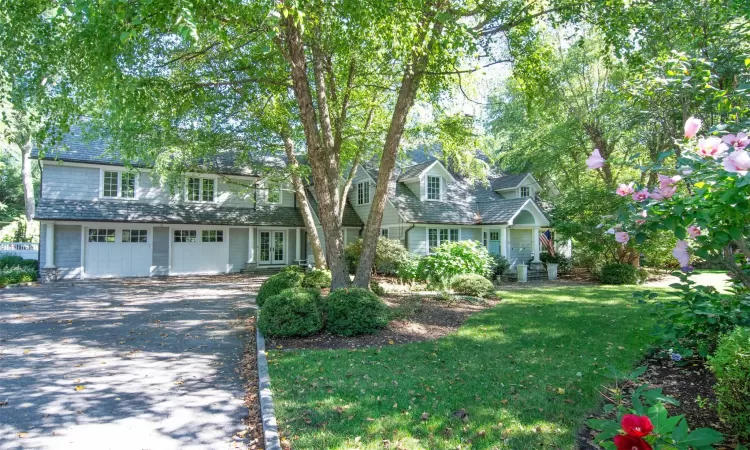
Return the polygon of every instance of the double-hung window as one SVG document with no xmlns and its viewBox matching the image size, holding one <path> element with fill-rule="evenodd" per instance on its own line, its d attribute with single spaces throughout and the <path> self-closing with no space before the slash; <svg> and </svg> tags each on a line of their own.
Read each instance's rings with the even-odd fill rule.
<svg viewBox="0 0 750 450">
<path fill-rule="evenodd" d="M 118 198 L 133 199 L 136 197 L 137 181 L 137 174 L 131 172 L 109 171 L 102 171 L 102 197 L 109 198 Z"/>
<path fill-rule="evenodd" d="M 427 200 L 441 200 L 441 178 L 437 176 L 427 176 Z"/>
<path fill-rule="evenodd" d="M 430 228 L 428 231 L 428 252 L 432 253 L 434 249 L 446 242 L 455 242 L 459 240 L 459 230 L 455 229 L 441 228 L 442 229 L 434 228 Z"/>
<path fill-rule="evenodd" d="M 520 189 L 520 197 L 530 197 L 531 195 L 531 191 L 530 187 L 526 186 L 521 186 Z"/>
<path fill-rule="evenodd" d="M 382 228 L 381 231 L 381 237 L 388 238 L 389 238 L 389 229 L 387 228 Z"/>
<path fill-rule="evenodd" d="M 357 205 L 365 205 L 370 203 L 370 184 L 367 182 L 361 182 L 357 184 Z"/>
<path fill-rule="evenodd" d="M 282 202 L 281 185 L 278 183 L 270 183 L 267 185 L 266 198 L 266 202 L 269 204 L 281 204 Z"/>
<path fill-rule="evenodd" d="M 188 201 L 195 202 L 213 202 L 215 198 L 215 180 L 211 178 L 188 177 L 186 185 L 186 197 Z"/>
</svg>

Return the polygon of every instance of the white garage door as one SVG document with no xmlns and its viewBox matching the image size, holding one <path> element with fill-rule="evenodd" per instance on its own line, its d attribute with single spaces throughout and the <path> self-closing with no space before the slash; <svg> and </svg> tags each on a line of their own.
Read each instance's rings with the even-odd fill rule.
<svg viewBox="0 0 750 450">
<path fill-rule="evenodd" d="M 226 272 L 228 265 L 228 233 L 227 229 L 203 227 L 199 228 L 172 228 L 172 261 L 171 274 L 213 274 Z"/>
<path fill-rule="evenodd" d="M 151 244 L 152 240 L 150 228 L 131 227 L 123 228 L 105 226 L 100 228 L 88 228 L 85 245 L 85 277 L 127 277 L 150 276 L 151 254 Z"/>
</svg>

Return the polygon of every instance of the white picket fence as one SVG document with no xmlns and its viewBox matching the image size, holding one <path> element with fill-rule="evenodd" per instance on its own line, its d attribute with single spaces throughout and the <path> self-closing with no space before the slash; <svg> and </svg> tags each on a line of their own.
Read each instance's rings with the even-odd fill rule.
<svg viewBox="0 0 750 450">
<path fill-rule="evenodd" d="M 0 242 L 0 255 L 9 254 L 20 256 L 25 259 L 35 260 L 38 259 L 39 243 L 16 243 Z"/>
</svg>

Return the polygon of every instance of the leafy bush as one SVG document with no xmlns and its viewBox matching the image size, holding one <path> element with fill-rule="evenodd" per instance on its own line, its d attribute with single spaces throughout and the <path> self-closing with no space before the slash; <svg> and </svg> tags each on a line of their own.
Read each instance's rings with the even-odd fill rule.
<svg viewBox="0 0 750 450">
<path fill-rule="evenodd" d="M 403 246 L 399 240 L 394 240 L 381 237 L 378 240 L 373 268 L 374 272 L 383 275 L 397 275 L 400 265 L 410 259 L 410 254 L 407 249 Z M 360 258 L 362 247 L 362 239 L 360 239 L 348 245 L 345 249 L 345 257 L 351 274 L 355 272 Z"/>
<path fill-rule="evenodd" d="M 376 281 L 371 279 L 370 284 L 370 288 L 373 293 L 380 297 L 386 295 L 386 290 Z"/>
<path fill-rule="evenodd" d="M 21 266 L 25 260 L 21 257 L 16 255 L 10 254 L 4 254 L 0 256 L 0 269 L 4 269 L 12 267 Z"/>
<path fill-rule="evenodd" d="M 403 261 L 397 268 L 396 275 L 401 282 L 408 282 L 410 283 L 418 280 L 418 275 L 419 263 L 421 258 L 415 255 L 411 255 Z"/>
<path fill-rule="evenodd" d="M 269 297 L 280 294 L 283 290 L 296 287 L 300 287 L 304 278 L 304 274 L 300 271 L 288 270 L 282 270 L 282 271 L 270 277 L 261 285 L 256 298 L 256 302 L 259 307 L 262 307 L 264 303 Z"/>
<path fill-rule="evenodd" d="M 418 272 L 418 278 L 444 286 L 449 285 L 452 279 L 458 275 L 469 274 L 486 275 L 490 273 L 493 261 L 485 247 L 476 241 L 461 241 L 457 242 L 447 242 L 435 249 L 432 254 L 424 257 L 419 261 Z"/>
<path fill-rule="evenodd" d="M 477 297 L 486 297 L 493 296 L 495 291 L 493 284 L 483 276 L 475 274 L 467 274 L 463 275 L 459 275 L 452 280 L 451 287 L 455 293 Z"/>
<path fill-rule="evenodd" d="M 286 266 L 279 272 L 286 273 L 290 273 L 288 272 L 297 273 L 303 273 L 305 272 L 303 268 L 301 266 L 297 265 L 288 265 L 290 266 Z"/>
<path fill-rule="evenodd" d="M 722 420 L 730 426 L 742 440 L 750 439 L 750 328 L 740 328 L 735 329 L 732 333 L 723 336 L 720 340 L 715 354 L 709 358 L 709 366 L 716 377 L 715 393 L 719 402 L 718 407 L 718 412 Z"/>
<path fill-rule="evenodd" d="M 316 288 L 328 288 L 331 286 L 332 278 L 330 271 L 326 270 L 321 270 L 313 269 L 305 274 L 302 284 L 303 287 Z"/>
<path fill-rule="evenodd" d="M 268 297 L 261 308 L 258 325 L 262 333 L 269 336 L 307 336 L 318 332 L 323 326 L 323 318 L 319 306 L 319 293 L 313 290 L 295 289 L 286 289 L 282 293 Z"/>
<path fill-rule="evenodd" d="M 503 256 L 496 254 L 491 256 L 493 261 L 492 263 L 491 274 L 493 277 L 502 276 L 506 274 L 510 268 L 510 264 L 508 260 Z"/>
<path fill-rule="evenodd" d="M 332 292 L 326 299 L 327 313 L 327 328 L 332 334 L 349 336 L 374 333 L 386 326 L 389 320 L 389 310 L 386 304 L 373 293 L 366 289 L 352 288 L 350 289 L 339 289 Z"/>
<path fill-rule="evenodd" d="M 15 267 L 11 267 L 0 269 L 0 288 L 12 284 L 37 281 L 38 277 L 38 273 L 36 269 L 28 267 L 16 266 Z"/>
<path fill-rule="evenodd" d="M 633 266 L 628 264 L 612 263 L 604 266 L 601 270 L 599 277 L 602 284 L 622 285 L 632 285 L 637 284 L 638 280 L 636 268 Z"/>
<path fill-rule="evenodd" d="M 572 269 L 572 259 L 559 254 L 551 255 L 548 253 L 543 253 L 540 255 L 540 259 L 544 264 L 551 263 L 558 264 L 558 273 L 561 274 L 569 273 Z"/>
</svg>

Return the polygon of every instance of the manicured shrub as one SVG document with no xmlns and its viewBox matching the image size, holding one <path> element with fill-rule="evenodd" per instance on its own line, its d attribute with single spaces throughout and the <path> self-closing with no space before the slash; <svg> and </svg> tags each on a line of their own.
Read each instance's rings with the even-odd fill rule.
<svg viewBox="0 0 750 450">
<path fill-rule="evenodd" d="M 394 240 L 382 237 L 378 239 L 373 267 L 374 272 L 383 275 L 397 275 L 400 265 L 407 261 L 411 256 L 407 249 L 403 246 L 399 240 Z M 345 257 L 351 274 L 355 272 L 360 258 L 362 247 L 362 239 L 360 239 L 348 245 L 345 249 Z"/>
<path fill-rule="evenodd" d="M 628 264 L 613 263 L 605 265 L 602 269 L 599 276 L 601 283 L 605 284 L 620 285 L 632 285 L 637 284 L 638 280 L 636 267 Z"/>
<path fill-rule="evenodd" d="M 38 274 L 36 269 L 28 267 L 18 266 L 0 269 L 0 287 L 3 287 L 12 284 L 31 282 L 38 280 Z"/>
<path fill-rule="evenodd" d="M 339 289 L 332 292 L 326 299 L 327 317 L 326 329 L 333 334 L 347 336 L 375 333 L 387 325 L 389 320 L 389 307 L 373 293 L 368 290 L 359 288 Z"/>
<path fill-rule="evenodd" d="M 506 274 L 510 268 L 510 264 L 508 260 L 503 256 L 495 254 L 497 255 L 491 255 L 492 261 L 492 266 L 491 271 L 493 277 L 502 276 Z"/>
<path fill-rule="evenodd" d="M 290 265 L 285 267 L 279 272 L 286 273 L 290 272 L 295 273 L 304 273 L 304 269 L 298 265 Z"/>
<path fill-rule="evenodd" d="M 419 261 L 418 278 L 443 286 L 449 285 L 452 279 L 459 275 L 467 274 L 488 275 L 493 264 L 493 260 L 484 246 L 475 241 L 460 241 L 458 242 L 446 242 L 437 248 L 429 255 L 424 257 Z"/>
<path fill-rule="evenodd" d="M 302 283 L 302 287 L 317 288 L 321 289 L 324 288 L 329 288 L 331 285 L 332 279 L 330 271 L 326 270 L 320 270 L 314 269 L 307 272 Z"/>
<path fill-rule="evenodd" d="M 715 355 L 709 358 L 709 365 L 717 380 L 714 390 L 718 400 L 718 411 L 720 418 L 734 430 L 743 442 L 750 438 L 750 328 L 738 327 L 731 333 L 721 337 Z"/>
<path fill-rule="evenodd" d="M 370 283 L 370 290 L 375 294 L 380 297 L 385 296 L 386 294 L 386 290 L 375 280 L 371 280 Z"/>
<path fill-rule="evenodd" d="M 284 270 L 270 277 L 261 285 L 256 298 L 256 302 L 259 307 L 262 307 L 265 301 L 270 297 L 281 293 L 283 290 L 296 287 L 300 287 L 304 278 L 304 273 L 292 270 Z"/>
<path fill-rule="evenodd" d="M 455 293 L 477 297 L 488 297 L 493 296 L 495 291 L 494 286 L 488 279 L 480 275 L 474 274 L 466 274 L 464 275 L 459 275 L 452 280 L 451 287 Z"/>
<path fill-rule="evenodd" d="M 23 265 L 25 260 L 21 257 L 16 255 L 9 254 L 5 254 L 0 256 L 0 270 Z"/>
<path fill-rule="evenodd" d="M 282 293 L 268 297 L 261 308 L 258 325 L 262 333 L 268 336 L 290 337 L 297 336 L 307 336 L 320 331 L 323 326 L 323 317 L 319 307 L 319 293 L 314 290 L 296 289 L 286 289 Z"/>
</svg>

